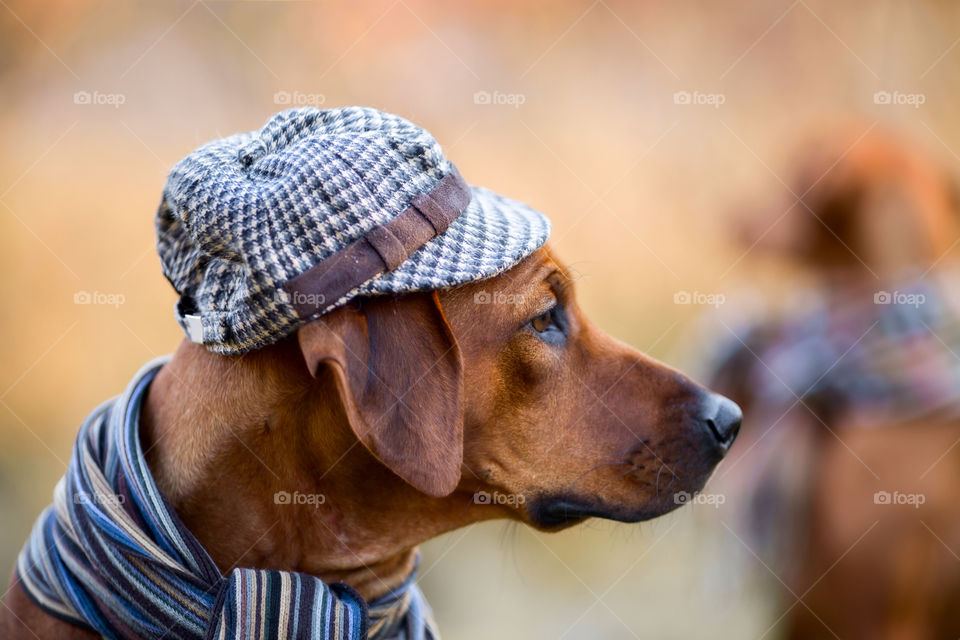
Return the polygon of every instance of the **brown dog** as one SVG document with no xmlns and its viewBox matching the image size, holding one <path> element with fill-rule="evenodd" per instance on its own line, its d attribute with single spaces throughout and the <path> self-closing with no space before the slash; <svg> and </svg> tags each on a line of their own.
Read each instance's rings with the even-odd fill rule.
<svg viewBox="0 0 960 640">
<path fill-rule="evenodd" d="M 676 493 L 699 491 L 736 436 L 741 419 L 737 405 L 602 333 L 576 307 L 572 283 L 551 253 L 543 248 L 507 272 L 492 279 L 445 291 L 363 300 L 302 327 L 296 336 L 242 357 L 221 357 L 186 341 L 152 383 L 142 413 L 145 447 L 156 482 L 223 572 L 235 566 L 299 571 L 352 585 L 367 599 L 383 594 L 409 574 L 419 543 L 452 529 L 489 518 L 513 518 L 545 530 L 557 530 L 594 516 L 634 523 L 666 513 L 677 507 Z M 13 583 L 1 627 L 3 638 L 86 638 L 92 635 L 42 613 Z M 328 496 L 323 505 L 277 505 L 275 494 L 298 491 Z M 507 501 L 477 501 L 478 491 L 515 497 Z"/>
<path fill-rule="evenodd" d="M 748 228 L 747 246 L 760 246 L 791 258 L 817 286 L 829 312 L 811 316 L 829 337 L 838 317 L 852 329 L 836 355 L 813 372 L 817 384 L 800 386 L 803 404 L 786 395 L 790 410 L 761 389 L 783 390 L 782 380 L 771 380 L 773 355 L 792 349 L 791 373 L 804 369 L 804 356 L 824 344 L 798 329 L 815 309 L 810 305 L 757 327 L 718 371 L 715 383 L 756 418 L 744 431 L 743 459 L 730 468 L 754 477 L 749 482 L 763 533 L 759 542 L 775 549 L 768 561 L 781 581 L 784 637 L 800 639 L 824 637 L 887 639 L 956 638 L 960 633 L 960 557 L 960 533 L 955 506 L 960 467 L 958 400 L 932 390 L 940 384 L 950 387 L 949 372 L 957 357 L 955 332 L 943 330 L 934 320 L 952 324 L 958 294 L 946 266 L 958 237 L 956 190 L 948 174 L 914 145 L 893 134 L 858 123 L 821 136 L 798 155 L 789 201 L 774 204 L 767 219 L 756 218 Z M 911 377 L 923 392 L 901 395 L 900 411 L 882 412 L 847 390 L 869 376 L 892 378 Z M 919 276 L 943 297 L 928 296 L 927 305 L 896 307 L 877 292 L 893 291 Z M 864 355 L 858 348 L 875 342 L 886 348 L 883 358 L 863 358 L 877 366 L 833 383 L 830 376 Z M 913 333 L 882 340 L 890 331 L 891 319 L 915 325 Z M 910 503 L 894 502 L 898 494 Z"/>
</svg>

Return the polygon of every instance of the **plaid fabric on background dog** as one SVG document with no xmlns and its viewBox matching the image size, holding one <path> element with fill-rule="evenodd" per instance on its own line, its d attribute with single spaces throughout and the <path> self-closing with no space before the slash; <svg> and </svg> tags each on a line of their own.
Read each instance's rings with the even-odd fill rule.
<svg viewBox="0 0 960 640">
<path fill-rule="evenodd" d="M 960 414 L 960 301 L 953 272 L 933 275 L 891 291 L 848 292 L 843 302 L 833 298 L 803 297 L 803 308 L 780 320 L 760 321 L 727 343 L 727 348 L 719 351 L 711 377 L 737 379 L 749 393 L 750 403 L 764 414 L 778 415 L 801 399 L 828 421 L 849 412 L 856 412 L 862 423 L 891 424 L 929 417 L 954 418 Z"/>
<path fill-rule="evenodd" d="M 340 583 L 328 585 L 315 577 L 301 573 L 238 568 L 223 577 L 203 547 L 184 526 L 155 485 L 140 445 L 139 426 L 140 406 L 150 382 L 167 358 L 148 363 L 134 378 L 123 395 L 94 410 L 81 429 L 67 473 L 55 490 L 55 503 L 43 513 L 18 561 L 17 576 L 27 594 L 46 612 L 112 639 L 169 638 L 173 640 L 277 640 L 292 638 L 307 640 L 436 640 L 429 608 L 412 577 L 369 606 L 352 588 Z"/>
<path fill-rule="evenodd" d="M 806 509 L 818 450 L 818 436 L 851 421 L 865 429 L 908 424 L 921 420 L 954 420 L 960 416 L 960 291 L 955 270 L 926 275 L 915 283 L 905 276 L 900 287 L 886 291 L 856 290 L 821 292 L 798 291 L 785 312 L 766 312 L 725 341 L 706 375 L 743 403 L 753 422 L 755 435 L 749 450 L 749 463 L 741 465 L 727 479 L 729 493 L 744 497 L 739 518 L 748 525 L 749 544 L 777 571 L 790 571 L 799 535 L 808 526 Z"/>
</svg>

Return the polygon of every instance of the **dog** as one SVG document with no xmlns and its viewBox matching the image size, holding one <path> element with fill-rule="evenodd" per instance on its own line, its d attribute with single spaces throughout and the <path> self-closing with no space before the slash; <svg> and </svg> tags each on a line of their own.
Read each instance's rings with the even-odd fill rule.
<svg viewBox="0 0 960 640">
<path fill-rule="evenodd" d="M 960 596 L 960 567 L 954 502 L 960 459 L 959 397 L 949 376 L 956 354 L 957 291 L 949 253 L 958 238 L 956 189 L 949 174 L 911 142 L 894 133 L 856 122 L 826 129 L 796 154 L 790 200 L 771 205 L 771 216 L 751 219 L 743 243 L 787 257 L 816 288 L 817 296 L 803 295 L 801 305 L 753 327 L 716 368 L 712 381 L 754 417 L 744 430 L 743 457 L 728 468 L 742 475 L 752 504 L 756 546 L 770 551 L 765 560 L 781 580 L 784 638 L 831 637 L 874 639 L 942 638 L 960 635 L 960 618 L 954 605 Z M 855 385 L 866 379 L 884 381 L 878 393 Z M 783 387 L 800 379 L 792 396 Z"/>
<path fill-rule="evenodd" d="M 186 340 L 152 382 L 142 409 L 142 435 L 151 470 L 160 489 L 224 573 L 236 566 L 298 571 L 351 585 L 367 600 L 378 597 L 411 572 L 420 542 L 483 519 L 510 518 L 544 531 L 558 531 L 593 517 L 637 523 L 676 509 L 675 494 L 700 490 L 737 435 L 742 414 L 734 403 L 699 386 L 679 372 L 613 339 L 591 324 L 576 305 L 574 280 L 549 248 L 542 248 L 500 276 L 446 290 L 362 299 L 307 324 L 284 340 L 241 356 L 221 356 Z M 0 625 L 3 638 L 94 638 L 94 634 L 44 613 L 29 598 L 13 576 Z M 275 495 L 295 491 L 329 497 L 320 505 L 278 505 Z M 515 500 L 477 500 L 481 496 L 513 496 Z M 511 303 L 482 303 L 490 298 Z"/>
</svg>

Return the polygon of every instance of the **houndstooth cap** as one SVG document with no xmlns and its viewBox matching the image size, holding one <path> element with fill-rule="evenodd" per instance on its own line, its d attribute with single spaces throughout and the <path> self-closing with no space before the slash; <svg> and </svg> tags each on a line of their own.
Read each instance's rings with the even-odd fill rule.
<svg viewBox="0 0 960 640">
<path fill-rule="evenodd" d="M 219 354 L 239 354 L 271 344 L 305 323 L 360 296 L 396 294 L 452 287 L 500 274 L 542 246 L 551 232 L 549 220 L 536 210 L 483 188 L 467 185 L 431 135 L 405 119 L 370 108 L 350 107 L 334 109 L 298 108 L 276 113 L 260 130 L 208 142 L 179 162 L 169 174 L 157 216 L 158 246 L 163 272 L 180 296 L 174 312 L 187 337 Z"/>
</svg>

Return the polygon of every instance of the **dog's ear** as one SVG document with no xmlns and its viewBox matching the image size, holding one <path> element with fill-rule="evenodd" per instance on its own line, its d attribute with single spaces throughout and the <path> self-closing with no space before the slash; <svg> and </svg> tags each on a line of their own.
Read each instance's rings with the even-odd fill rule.
<svg viewBox="0 0 960 640">
<path fill-rule="evenodd" d="M 340 308 L 300 328 L 298 332 L 299 345 L 309 371 L 315 378 L 321 366 L 332 367 L 340 397 L 352 428 L 359 440 L 385 465 L 415 488 L 432 496 L 449 495 L 459 483 L 463 452 L 463 378 L 461 354 L 435 292 L 410 294 L 400 297 L 375 297 L 348 308 Z"/>
</svg>

